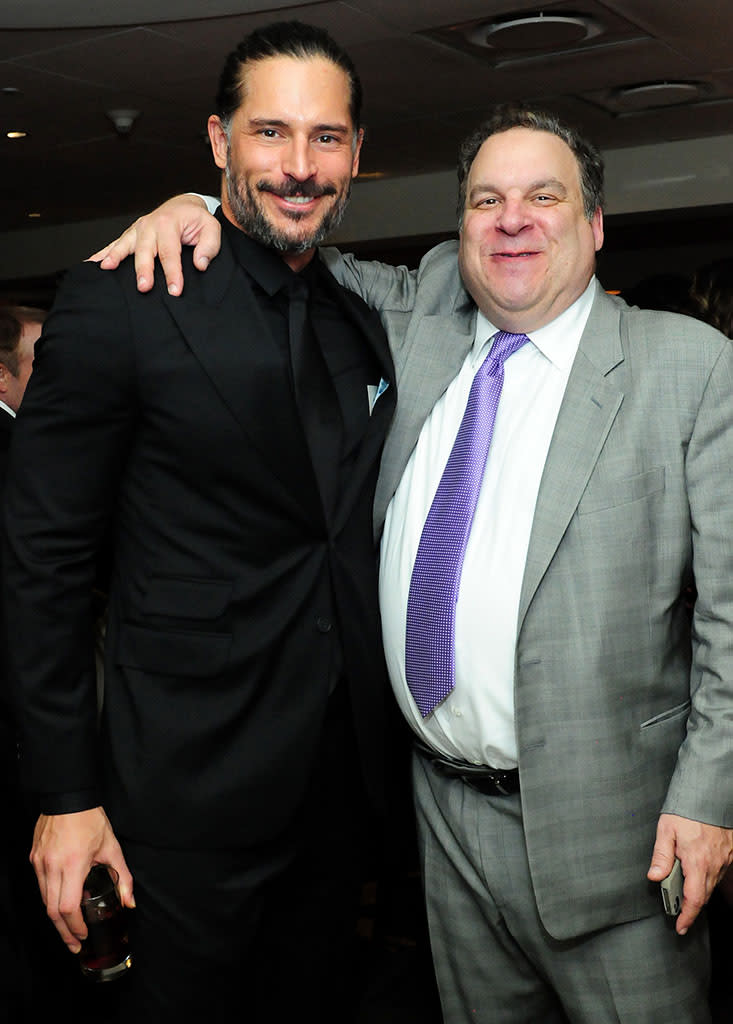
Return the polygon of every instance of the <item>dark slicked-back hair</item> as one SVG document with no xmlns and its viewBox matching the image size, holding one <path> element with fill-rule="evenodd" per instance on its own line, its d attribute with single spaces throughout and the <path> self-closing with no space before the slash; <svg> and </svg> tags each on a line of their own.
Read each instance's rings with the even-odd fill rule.
<svg viewBox="0 0 733 1024">
<path fill-rule="evenodd" d="M 458 176 L 459 191 L 457 208 L 459 224 L 462 220 L 465 206 L 467 181 L 472 164 L 483 143 L 491 136 L 518 127 L 554 134 L 567 144 L 575 156 L 578 164 L 585 216 L 590 221 L 599 207 L 603 208 L 604 196 L 604 173 L 602 157 L 596 147 L 576 130 L 549 112 L 521 104 L 502 104 L 496 106 L 488 118 L 464 140 L 459 149 Z"/>
<path fill-rule="evenodd" d="M 297 59 L 325 58 L 343 70 L 348 77 L 350 85 L 350 112 L 355 132 L 361 127 L 362 86 L 354 64 L 349 56 L 324 29 L 296 21 L 283 21 L 274 23 L 255 30 L 243 39 L 227 58 L 220 77 L 216 101 L 216 111 L 226 129 L 242 101 L 246 75 L 245 66 L 268 58 L 285 56 Z"/>
<path fill-rule="evenodd" d="M 13 376 L 17 377 L 19 372 L 18 349 L 23 327 L 27 324 L 34 323 L 43 324 L 48 313 L 43 309 L 35 307 L 16 305 L 0 306 L 0 362 L 4 364 Z"/>
</svg>

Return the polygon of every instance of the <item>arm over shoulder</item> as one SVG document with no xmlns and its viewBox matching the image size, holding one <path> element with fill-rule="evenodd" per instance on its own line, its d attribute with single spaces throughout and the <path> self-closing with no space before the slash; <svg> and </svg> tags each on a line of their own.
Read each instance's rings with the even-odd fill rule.
<svg viewBox="0 0 733 1024">
<path fill-rule="evenodd" d="M 380 313 L 386 311 L 409 311 L 414 307 L 417 273 L 404 266 L 397 267 L 376 261 L 361 261 L 352 254 L 343 254 L 337 249 L 328 247 L 320 250 L 321 256 L 330 271 L 340 284 L 359 295 L 369 306 Z"/>
</svg>

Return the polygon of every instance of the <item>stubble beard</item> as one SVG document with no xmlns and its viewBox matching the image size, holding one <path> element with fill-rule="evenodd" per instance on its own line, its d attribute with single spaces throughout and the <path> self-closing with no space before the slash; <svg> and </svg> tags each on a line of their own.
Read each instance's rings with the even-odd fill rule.
<svg viewBox="0 0 733 1024">
<path fill-rule="evenodd" d="M 279 252 L 301 254 L 321 244 L 342 221 L 351 192 L 351 182 L 339 193 L 334 185 L 318 186 L 311 181 L 288 183 L 282 186 L 274 186 L 265 181 L 258 181 L 255 192 L 242 176 L 234 176 L 228 154 L 225 175 L 228 198 L 232 214 L 240 228 L 249 236 L 266 246 Z M 269 220 L 257 194 L 265 192 L 281 196 L 294 195 L 331 195 L 337 198 L 323 215 L 320 223 L 307 234 L 295 239 L 285 231 L 279 229 Z M 293 223 L 300 222 L 306 215 L 295 210 L 286 214 Z"/>
</svg>

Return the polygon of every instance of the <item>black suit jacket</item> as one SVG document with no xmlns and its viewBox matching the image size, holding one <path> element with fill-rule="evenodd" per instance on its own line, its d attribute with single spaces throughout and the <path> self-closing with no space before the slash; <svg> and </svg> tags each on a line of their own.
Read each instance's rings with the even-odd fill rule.
<svg viewBox="0 0 733 1024">
<path fill-rule="evenodd" d="M 15 777 L 17 757 L 17 747 L 10 695 L 5 653 L 7 640 L 4 630 L 4 616 L 2 596 L 0 594 L 0 627 L 3 627 L 3 657 L 0 661 L 0 778 L 4 794 L 14 800 L 16 787 Z M 0 407 L 0 508 L 3 502 L 9 449 L 15 419 L 4 409 Z"/>
<path fill-rule="evenodd" d="M 377 606 L 376 561 L 371 539 L 372 502 L 381 448 L 395 402 L 393 383 L 375 404 L 350 480 L 327 521 L 305 443 L 283 354 L 274 345 L 243 273 L 226 245 L 205 275 L 186 262 L 184 296 L 170 299 L 159 271 L 151 294 L 138 294 L 131 263 L 112 274 L 86 263 L 68 274 L 46 326 L 13 440 L 6 506 L 8 540 L 6 585 L 16 598 L 13 669 L 22 693 L 23 749 L 31 788 L 52 796 L 53 811 L 102 802 L 118 834 L 153 844 L 188 847 L 250 844 L 273 837 L 286 825 L 303 794 L 328 699 L 329 666 L 340 640 L 367 788 L 379 802 L 384 779 L 382 734 L 387 693 Z M 114 533 L 101 742 L 97 740 L 91 634 L 94 557 L 111 523 Z M 357 324 L 385 379 L 392 381 L 392 366 L 382 326 L 358 297 L 338 289 L 342 314 Z"/>
</svg>

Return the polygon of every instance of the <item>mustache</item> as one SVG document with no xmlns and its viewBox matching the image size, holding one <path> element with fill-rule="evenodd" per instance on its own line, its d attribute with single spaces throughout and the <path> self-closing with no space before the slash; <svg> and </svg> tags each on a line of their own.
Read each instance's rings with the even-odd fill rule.
<svg viewBox="0 0 733 1024">
<path fill-rule="evenodd" d="M 297 196 L 312 198 L 324 196 L 334 196 L 338 193 L 336 187 L 331 184 L 319 185 L 310 179 L 303 182 L 291 181 L 278 185 L 265 181 L 258 182 L 256 187 L 259 192 L 267 192 L 282 198 L 289 198 Z"/>
</svg>

